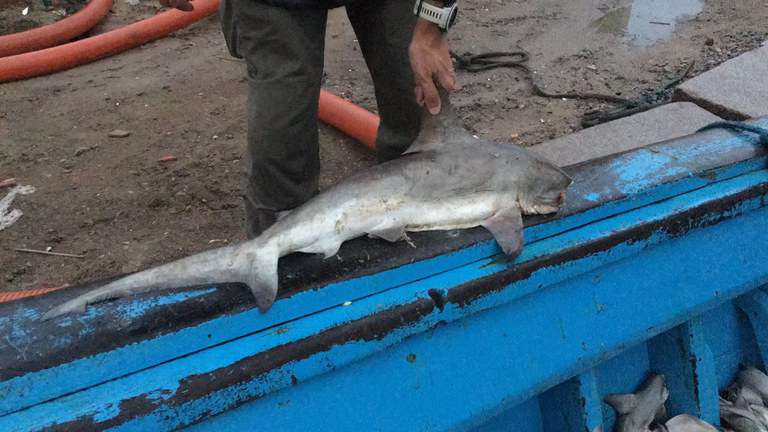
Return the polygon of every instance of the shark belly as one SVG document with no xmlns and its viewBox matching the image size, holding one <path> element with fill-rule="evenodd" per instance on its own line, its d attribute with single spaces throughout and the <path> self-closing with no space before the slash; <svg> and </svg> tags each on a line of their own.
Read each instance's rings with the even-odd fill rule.
<svg viewBox="0 0 768 432">
<path fill-rule="evenodd" d="M 503 198 L 497 193 L 491 192 L 460 196 L 437 198 L 432 200 L 415 202 L 407 206 L 395 215 L 396 219 L 390 222 L 395 227 L 403 227 L 405 231 L 415 232 L 422 231 L 462 229 L 480 226 L 484 221 L 493 216 L 503 203 Z"/>
</svg>

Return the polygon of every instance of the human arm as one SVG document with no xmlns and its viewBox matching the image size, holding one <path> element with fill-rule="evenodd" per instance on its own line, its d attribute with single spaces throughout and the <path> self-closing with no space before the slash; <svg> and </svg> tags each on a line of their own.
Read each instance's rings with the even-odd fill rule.
<svg viewBox="0 0 768 432">
<path fill-rule="evenodd" d="M 415 95 L 417 103 L 422 106 L 426 106 L 430 113 L 437 114 L 441 110 L 438 86 L 450 91 L 454 91 L 460 88 L 457 83 L 451 58 L 446 34 L 435 24 L 420 17 L 415 25 L 409 51 L 409 57 L 415 80 Z"/>
</svg>

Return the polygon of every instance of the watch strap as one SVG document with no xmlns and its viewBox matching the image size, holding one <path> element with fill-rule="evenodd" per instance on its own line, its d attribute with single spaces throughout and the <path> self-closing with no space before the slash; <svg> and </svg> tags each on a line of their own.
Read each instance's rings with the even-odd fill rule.
<svg viewBox="0 0 768 432">
<path fill-rule="evenodd" d="M 449 0 L 446 4 L 447 7 L 441 7 L 433 5 L 423 0 L 416 0 L 414 7 L 414 14 L 431 22 L 437 25 L 440 29 L 444 31 L 448 29 L 452 23 L 455 14 L 456 0 Z"/>
</svg>

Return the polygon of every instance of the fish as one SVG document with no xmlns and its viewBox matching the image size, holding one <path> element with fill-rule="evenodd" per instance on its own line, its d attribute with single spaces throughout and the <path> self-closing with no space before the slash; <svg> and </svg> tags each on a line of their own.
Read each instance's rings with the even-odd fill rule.
<svg viewBox="0 0 768 432">
<path fill-rule="evenodd" d="M 665 382 L 665 377 L 661 374 L 651 374 L 636 393 L 628 394 L 608 394 L 604 399 L 617 413 L 617 418 L 615 432 L 652 432 L 651 425 L 660 421 L 667 414 L 664 405 L 669 395 Z"/>
<path fill-rule="evenodd" d="M 400 157 L 356 173 L 286 214 L 259 236 L 249 241 L 204 252 L 123 277 L 53 308 L 41 317 L 46 320 L 68 313 L 84 311 L 90 304 L 156 290 L 216 283 L 243 283 L 249 287 L 261 312 L 266 312 L 275 301 L 278 290 L 278 258 L 296 252 L 322 254 L 327 258 L 335 255 L 344 241 L 367 235 L 391 242 L 409 240 L 407 232 L 466 229 L 481 226 L 489 230 L 505 254 L 514 258 L 519 254 L 523 245 L 523 215 L 556 213 L 564 203 L 567 189 L 573 181 L 561 168 L 513 143 L 498 143 L 477 138 L 464 128 L 447 95 L 443 93 L 443 108 L 438 115 L 423 114 L 420 131 L 415 141 Z"/>
<path fill-rule="evenodd" d="M 749 389 L 758 395 L 762 400 L 759 402 L 751 402 L 749 403 L 757 404 L 768 405 L 768 375 L 753 367 L 747 367 L 738 372 L 737 381 L 744 389 Z"/>
<path fill-rule="evenodd" d="M 768 432 L 768 430 L 761 422 L 759 417 L 746 401 L 742 398 L 736 401 L 731 401 L 720 397 L 719 404 L 720 417 L 734 432 Z"/>
<path fill-rule="evenodd" d="M 661 427 L 657 428 L 655 432 L 718 432 L 718 429 L 698 418 L 686 414 L 682 414 L 676 416 L 669 420 Z"/>
<path fill-rule="evenodd" d="M 763 405 L 753 404 L 749 404 L 750 409 L 761 426 L 768 432 L 768 409 Z"/>
<path fill-rule="evenodd" d="M 729 385 L 720 401 L 720 410 L 721 418 L 736 432 L 768 432 L 768 409 L 765 405 L 768 400 L 768 376 L 754 367 L 748 366 L 740 370 L 734 382 Z"/>
<path fill-rule="evenodd" d="M 738 406 L 744 407 L 751 404 L 762 404 L 763 402 L 762 396 L 750 385 L 746 385 L 738 379 L 732 383 L 728 387 L 724 393 L 726 399 Z"/>
</svg>

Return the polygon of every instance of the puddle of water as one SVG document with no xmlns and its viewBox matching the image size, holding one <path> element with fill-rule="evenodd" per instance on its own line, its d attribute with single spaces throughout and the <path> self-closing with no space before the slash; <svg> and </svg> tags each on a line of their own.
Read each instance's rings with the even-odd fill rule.
<svg viewBox="0 0 768 432">
<path fill-rule="evenodd" d="M 631 5 L 618 8 L 611 11 L 593 23 L 594 27 L 601 31 L 624 36 L 633 44 L 639 46 L 650 46 L 657 42 L 671 37 L 678 22 L 695 16 L 702 11 L 704 0 L 633 0 Z"/>
</svg>

